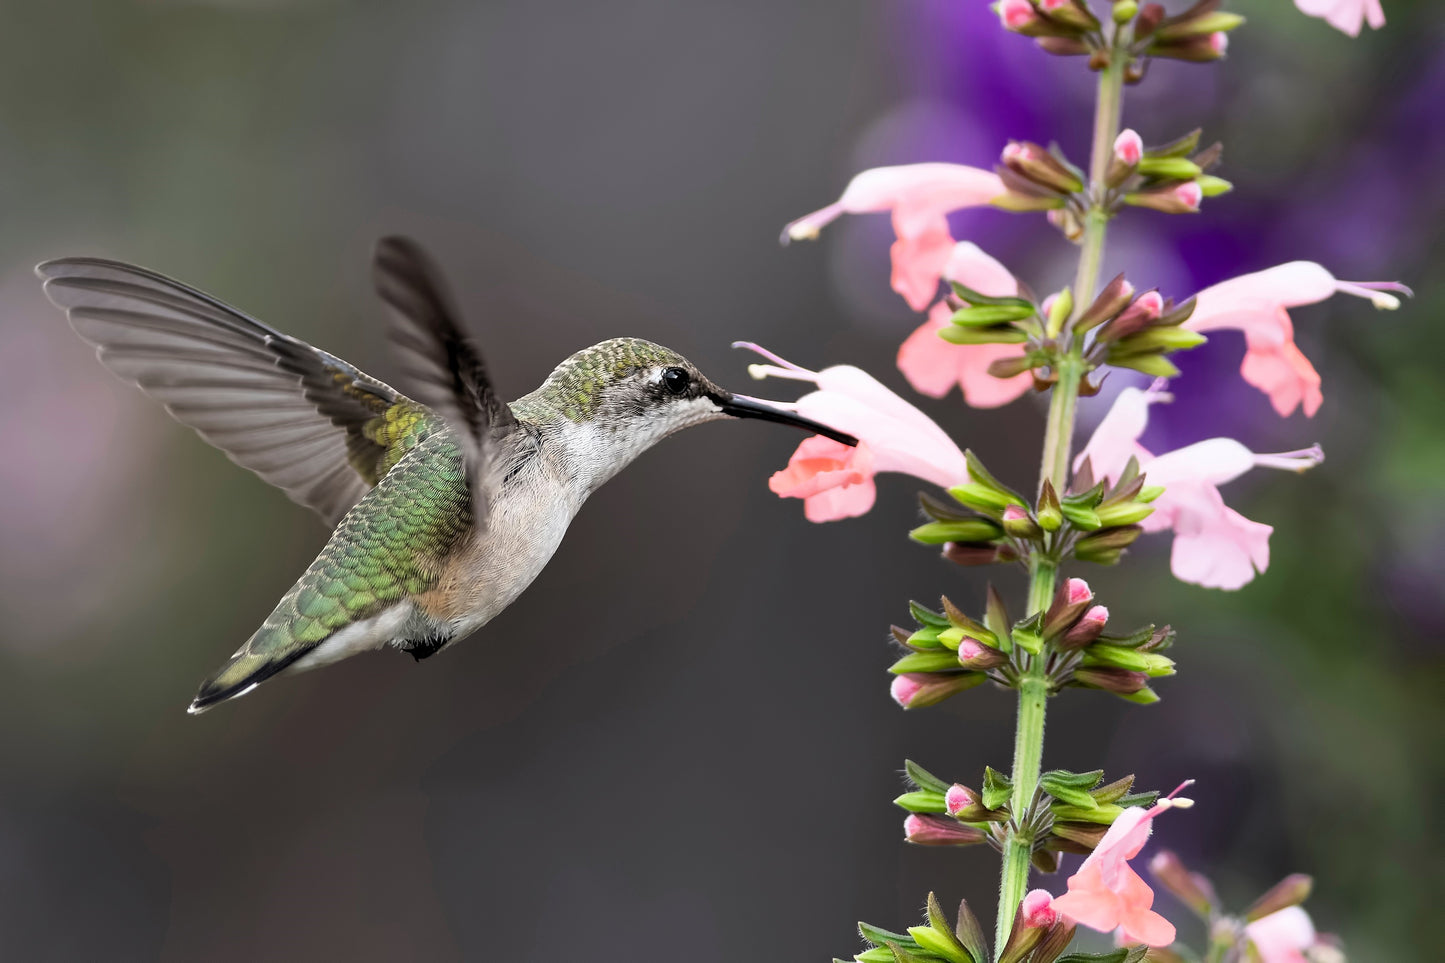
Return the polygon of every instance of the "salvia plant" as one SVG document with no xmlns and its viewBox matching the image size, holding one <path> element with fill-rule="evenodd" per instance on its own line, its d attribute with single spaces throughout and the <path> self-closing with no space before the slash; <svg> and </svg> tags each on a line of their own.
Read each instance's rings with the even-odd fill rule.
<svg viewBox="0 0 1445 963">
<path fill-rule="evenodd" d="M 1256 467 L 1302 472 L 1324 459 L 1318 446 L 1261 455 L 1226 437 L 1156 455 L 1139 444 L 1153 405 L 1168 402 L 1174 353 L 1199 349 L 1217 328 L 1244 332 L 1243 381 L 1265 393 L 1279 415 L 1314 414 L 1322 403 L 1321 378 L 1294 343 L 1289 309 L 1344 293 L 1393 310 L 1407 289 L 1394 282 L 1340 282 L 1319 264 L 1299 261 L 1266 268 L 1183 297 L 1149 288 L 1147 278 L 1100 276 L 1111 220 L 1140 213 L 1191 214 L 1232 187 L 1217 174 L 1223 149 L 1192 130 L 1154 147 L 1120 124 L 1124 89 L 1146 80 L 1151 62 L 1161 57 L 1207 64 L 1221 59 L 1241 17 L 1205 0 L 1171 16 L 1158 4 L 1116 0 L 1106 10 L 1082 0 L 1000 0 L 995 7 L 1003 27 L 1051 55 L 1074 57 L 1098 75 L 1092 145 L 1077 161 L 1062 146 L 1009 142 L 992 172 L 945 162 L 870 169 L 855 176 L 838 200 L 785 226 L 783 241 L 811 240 L 843 213 L 890 212 L 893 222 L 892 287 L 926 319 L 899 349 L 898 366 L 916 390 L 940 398 L 958 384 L 968 404 L 991 408 L 1033 391 L 1049 396 L 1038 482 L 1008 484 L 991 473 L 978 453 L 961 449 L 927 416 L 855 366 L 806 369 L 753 344 L 739 344 L 763 356 L 752 375 L 806 381 L 815 387 L 792 405 L 798 413 L 858 437 L 856 448 L 818 436 L 805 440 L 769 485 L 780 496 L 802 498 L 807 518 L 818 523 L 863 514 L 873 505 L 877 474 L 901 471 L 938 487 L 920 498 L 925 519 L 910 537 L 958 565 L 1017 565 L 1028 572 L 1028 597 L 1012 601 L 990 587 L 983 598 L 948 598 L 900 607 L 890 693 L 903 709 L 918 711 L 987 683 L 1018 693 L 1014 759 L 939 775 L 905 761 L 907 791 L 897 798 L 909 844 L 993 849 L 1002 862 L 992 939 L 967 902 L 951 911 L 930 894 L 917 924 L 860 925 L 863 963 L 1059 963 L 1199 960 L 1326 963 L 1345 959 L 1336 941 L 1318 933 L 1303 907 L 1311 880 L 1291 875 L 1240 913 L 1223 908 L 1209 883 L 1166 851 L 1152 857 L 1148 873 L 1205 921 L 1208 944 L 1197 951 L 1176 943 L 1176 926 L 1153 909 L 1154 890 L 1134 865 L 1158 817 L 1193 805 L 1181 786 L 1167 793 L 1135 785 L 1131 774 L 1044 769 L 1043 739 L 1048 701 L 1073 689 L 1093 689 L 1145 707 L 1159 699 L 1155 685 L 1175 673 L 1174 632 L 1157 613 L 1130 613 L 1123 623 L 1072 569 L 1119 562 L 1142 535 L 1172 532 L 1171 571 L 1181 580 L 1210 588 L 1238 589 L 1268 567 L 1271 528 L 1229 509 L 1219 487 Z M 951 237 L 947 212 L 980 204 L 1044 217 L 1079 249 L 1073 284 L 1043 298 L 977 245 Z M 1351 34 L 1384 21 L 1376 0 L 1297 0 L 1300 8 Z M 1076 407 L 1098 391 L 1109 368 L 1137 383 L 1121 390 L 1081 451 L 1073 448 Z M 1092 954 L 1070 949 L 1078 926 L 1115 935 L 1117 950 Z M 1030 890 L 1030 870 L 1055 874 L 1065 853 L 1085 857 L 1065 883 Z"/>
</svg>

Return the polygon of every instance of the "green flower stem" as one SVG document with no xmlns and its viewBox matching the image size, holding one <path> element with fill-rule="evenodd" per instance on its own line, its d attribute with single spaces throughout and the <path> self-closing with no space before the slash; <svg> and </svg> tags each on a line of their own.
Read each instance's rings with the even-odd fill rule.
<svg viewBox="0 0 1445 963">
<path fill-rule="evenodd" d="M 1089 199 L 1074 290 L 1076 310 L 1086 310 L 1096 295 L 1109 214 L 1102 204 L 1106 189 L 1105 180 L 1119 128 L 1126 57 L 1121 52 L 1128 36 L 1115 36 L 1114 55 L 1100 77 L 1091 157 Z M 1041 771 L 1048 682 L 1042 659 L 1026 657 L 1018 687 L 1019 699 L 1012 777 L 1013 787 L 1011 810 L 1021 823 L 1036 794 Z M 1043 448 L 1040 485 L 1047 479 L 1061 495 L 1065 489 L 1080 383 L 1085 372 L 1081 342 L 1064 341 L 1062 357 L 1058 359 Z M 1008 938 L 1016 908 L 1027 891 L 1033 837 L 1031 828 L 1015 824 L 1004 845 L 994 952 L 1000 952 Z M 1042 550 L 1033 556 L 1030 567 L 1029 614 L 1046 609 L 1053 598 L 1060 562 L 1057 555 Z"/>
</svg>

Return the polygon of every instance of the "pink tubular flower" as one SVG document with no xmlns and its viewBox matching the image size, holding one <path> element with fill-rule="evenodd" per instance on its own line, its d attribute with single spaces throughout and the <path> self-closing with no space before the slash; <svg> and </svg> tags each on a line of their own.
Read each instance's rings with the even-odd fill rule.
<svg viewBox="0 0 1445 963">
<path fill-rule="evenodd" d="M 1075 922 L 1105 933 L 1117 930 L 1122 941 L 1160 947 L 1171 945 L 1175 937 L 1175 927 L 1152 909 L 1153 893 L 1149 886 L 1127 863 L 1140 852 L 1149 837 L 1153 818 L 1170 808 L 1187 808 L 1193 801 L 1174 797 L 1186 786 L 1188 781 L 1150 809 L 1127 808 L 1118 817 L 1078 870 L 1067 882 L 1068 892 L 1052 901 L 1052 909 Z"/>
<path fill-rule="evenodd" d="M 998 407 L 1014 400 L 1032 387 L 1032 378 L 1027 372 L 1001 380 L 988 373 L 989 365 L 997 360 L 1023 357 L 1025 346 L 1017 344 L 952 345 L 938 337 L 938 332 L 947 328 L 953 311 L 945 302 L 938 302 L 930 311 L 927 319 L 899 348 L 897 365 L 915 390 L 935 398 L 944 397 L 956 383 L 960 386 L 966 402 L 975 407 Z M 1017 296 L 1018 282 L 1003 265 L 970 242 L 960 242 L 954 246 L 943 270 L 943 277 L 991 297 Z"/>
<path fill-rule="evenodd" d="M 951 210 L 984 205 L 1007 191 L 1002 182 L 993 172 L 969 166 L 945 163 L 924 163 L 865 170 L 853 178 L 838 201 L 784 226 L 783 241 L 815 239 L 821 228 L 842 214 L 891 211 L 897 240 L 892 247 L 892 286 L 915 311 L 922 311 L 935 298 L 939 280 L 954 245 L 945 216 Z"/>
<path fill-rule="evenodd" d="M 1292 906 L 1268 915 L 1246 925 L 1245 934 L 1263 963 L 1307 963 L 1307 957 L 1303 951 L 1312 947 L 1316 942 L 1316 932 L 1307 912 L 1298 906 Z"/>
<path fill-rule="evenodd" d="M 1358 36 L 1366 20 L 1373 29 L 1381 29 L 1386 23 L 1380 0 L 1295 0 L 1296 6 L 1306 15 L 1323 18 L 1327 23 L 1351 37 Z"/>
<path fill-rule="evenodd" d="M 1007 29 L 1014 30 L 1022 28 L 1038 18 L 1032 4 L 1027 0 L 1002 0 L 997 9 L 1002 23 Z"/>
<path fill-rule="evenodd" d="M 754 378 L 776 377 L 813 382 L 818 388 L 791 404 L 771 403 L 860 438 L 856 449 L 815 435 L 801 443 L 785 469 L 773 475 L 768 485 L 776 495 L 805 499 L 805 516 L 816 523 L 861 515 L 870 509 L 875 497 L 874 476 L 881 472 L 902 472 L 946 488 L 969 480 L 965 456 L 936 423 L 862 370 L 851 366 L 834 366 L 815 372 L 796 366 L 754 344 L 739 342 L 735 346 L 751 349 L 775 363 L 749 366 Z"/>
<path fill-rule="evenodd" d="M 1217 487 L 1258 466 L 1301 472 L 1323 461 L 1323 452 L 1317 447 L 1279 454 L 1255 454 L 1233 439 L 1215 437 L 1156 457 L 1136 442 L 1147 424 L 1149 404 L 1170 399 L 1158 381 L 1146 391 L 1133 388 L 1124 389 L 1075 462 L 1075 470 L 1088 458 L 1096 478 L 1117 479 L 1131 457 L 1137 457 L 1149 485 L 1163 485 L 1167 490 L 1154 501 L 1155 512 L 1141 523 L 1147 533 L 1171 529 L 1176 533 L 1171 555 L 1171 570 L 1178 579 L 1210 588 L 1239 589 L 1268 567 L 1270 526 L 1249 520 L 1226 506 Z"/>
<path fill-rule="evenodd" d="M 1205 289 L 1196 296 L 1196 308 L 1183 327 L 1200 332 L 1229 328 L 1245 333 L 1247 350 L 1240 372 L 1246 381 L 1267 394 L 1279 415 L 1288 417 L 1301 403 L 1307 416 L 1312 416 L 1322 403 L 1321 378 L 1294 343 L 1292 322 L 1286 309 L 1322 301 L 1339 292 L 1369 299 L 1378 310 L 1394 310 L 1400 302 L 1390 291 L 1410 295 L 1409 288 L 1395 282 L 1344 282 L 1336 280 L 1325 268 L 1313 262 L 1295 261 L 1229 280 Z"/>
</svg>

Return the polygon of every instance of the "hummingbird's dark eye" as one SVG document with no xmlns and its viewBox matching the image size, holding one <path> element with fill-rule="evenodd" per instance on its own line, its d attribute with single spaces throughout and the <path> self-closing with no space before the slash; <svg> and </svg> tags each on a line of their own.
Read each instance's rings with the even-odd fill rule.
<svg viewBox="0 0 1445 963">
<path fill-rule="evenodd" d="M 662 374 L 662 383 L 669 392 L 674 395 L 682 395 L 687 389 L 690 382 L 690 377 L 687 371 L 678 367 L 671 367 L 664 370 Z"/>
</svg>

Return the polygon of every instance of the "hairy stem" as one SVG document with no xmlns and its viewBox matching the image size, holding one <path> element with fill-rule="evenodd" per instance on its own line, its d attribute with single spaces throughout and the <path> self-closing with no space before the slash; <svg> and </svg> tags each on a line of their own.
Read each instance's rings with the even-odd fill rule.
<svg viewBox="0 0 1445 963">
<path fill-rule="evenodd" d="M 1000 952 L 1008 938 L 1016 909 L 1027 890 L 1033 834 L 1026 818 L 1037 792 L 1042 765 L 1044 726 L 1049 684 L 1042 659 L 1023 656 L 1012 777 L 1011 811 L 1014 815 L 1004 847 L 994 953 Z M 1106 176 L 1119 128 L 1126 57 L 1122 52 L 1127 37 L 1116 37 L 1111 61 L 1100 77 L 1090 164 L 1089 205 L 1074 288 L 1074 300 L 1080 312 L 1092 302 L 1098 286 L 1109 213 L 1103 206 Z M 1061 344 L 1042 453 L 1040 487 L 1046 479 L 1062 495 L 1067 475 L 1080 383 L 1085 371 L 1081 343 L 1065 335 Z M 1059 557 L 1039 550 L 1030 561 L 1029 615 L 1047 608 L 1052 599 L 1058 575 Z"/>
</svg>

